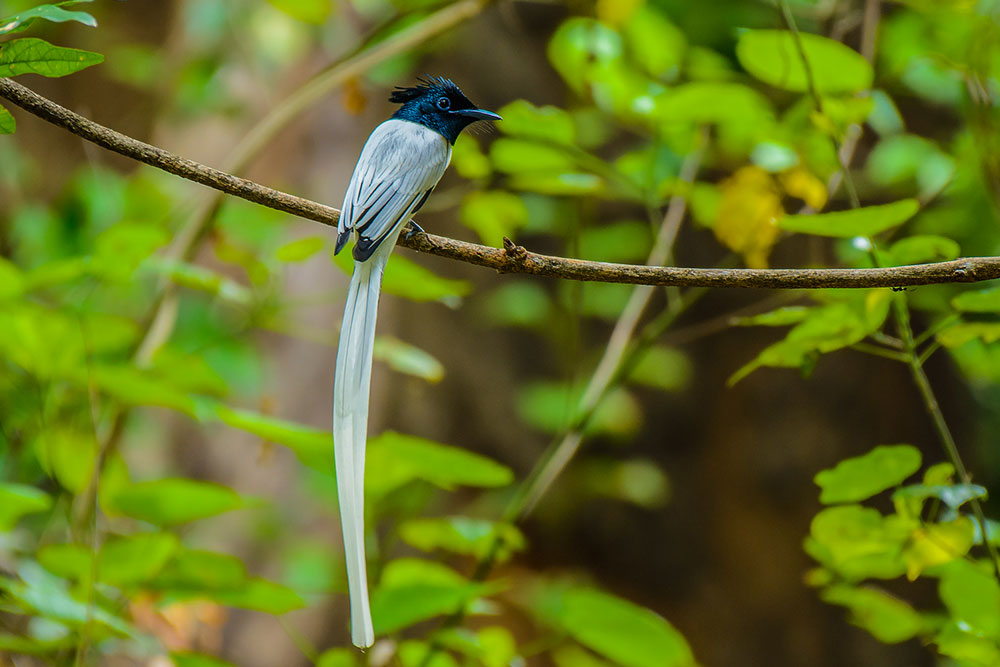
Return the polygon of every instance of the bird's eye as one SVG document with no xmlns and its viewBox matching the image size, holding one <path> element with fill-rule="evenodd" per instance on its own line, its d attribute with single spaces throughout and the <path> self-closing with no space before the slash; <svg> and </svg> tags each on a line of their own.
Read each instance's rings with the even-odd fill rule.
<svg viewBox="0 0 1000 667">
<path fill-rule="evenodd" d="M 444 95 L 437 100 L 436 105 L 440 110 L 447 110 L 451 107 L 451 102 L 449 98 Z"/>
</svg>

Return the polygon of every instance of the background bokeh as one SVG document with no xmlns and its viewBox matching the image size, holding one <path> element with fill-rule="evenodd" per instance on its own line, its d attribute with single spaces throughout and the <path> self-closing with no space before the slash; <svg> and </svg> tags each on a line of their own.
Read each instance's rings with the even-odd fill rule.
<svg viewBox="0 0 1000 667">
<path fill-rule="evenodd" d="M 182 550 L 227 553 L 279 588 L 257 600 L 171 589 L 162 572 L 96 589 L 98 601 L 139 629 L 129 640 L 93 629 L 83 664 L 161 664 L 169 652 L 195 651 L 246 666 L 355 664 L 349 645 L 335 488 L 323 457 L 322 434 L 328 430 L 337 334 L 348 275 L 330 259 L 335 230 L 240 201 L 218 200 L 202 187 L 116 156 L 8 105 L 17 131 L 0 139 L 0 280 L 20 281 L 0 313 L 0 480 L 41 488 L 52 505 L 0 533 L 0 570 L 10 576 L 35 558 L 77 595 L 87 578 L 52 545 L 91 545 L 164 526 Z M 423 73 L 450 77 L 479 105 L 512 119 L 460 139 L 451 168 L 418 218 L 428 232 L 495 245 L 505 236 L 542 253 L 642 263 L 673 194 L 692 201 L 670 255 L 677 266 L 867 266 L 872 261 L 857 241 L 769 231 L 778 212 L 850 207 L 845 189 L 827 187 L 840 168 L 828 141 L 850 142 L 852 176 L 864 205 L 916 197 L 922 212 L 884 240 L 935 235 L 915 261 L 998 254 L 996 88 L 995 2 L 800 0 L 789 3 L 801 29 L 874 53 L 874 92 L 836 89 L 818 116 L 808 93 L 754 79 L 736 51 L 743 29 L 786 30 L 780 7 L 753 0 L 544 2 L 462 4 L 468 14 L 439 33 L 429 26 L 415 47 L 356 69 L 270 136 L 237 173 L 263 184 L 338 207 L 365 137 L 394 110 L 387 93 Z M 974 482 L 996 489 L 999 361 L 993 312 L 951 306 L 958 287 L 934 285 L 897 294 L 658 289 L 639 324 L 655 332 L 585 427 L 582 448 L 520 526 L 524 547 L 495 568 L 466 628 L 503 630 L 452 636 L 435 664 L 600 665 L 616 657 L 551 621 L 563 588 L 586 583 L 654 611 L 670 621 L 702 665 L 946 665 L 931 647 L 933 622 L 894 641 L 865 632 L 868 621 L 822 600 L 804 541 L 821 506 L 815 473 L 881 444 L 910 443 L 929 465 L 946 459 L 907 365 L 866 352 L 899 335 L 887 315 L 889 298 L 907 298 L 914 328 L 983 325 L 945 340 L 924 366 Z M 576 406 L 633 288 L 508 275 L 400 249 L 380 309 L 370 433 L 390 431 L 457 446 L 497 461 L 521 481 L 577 420 Z M 94 14 L 99 27 L 36 22 L 27 35 L 104 54 L 105 62 L 65 78 L 19 77 L 22 84 L 106 126 L 208 165 L 229 168 L 252 128 L 336 64 L 428 21 L 447 5 L 417 0 L 101 0 L 76 7 Z M 368 503 L 374 583 L 399 558 L 435 559 L 467 577 L 485 540 L 464 535 L 458 547 L 416 523 L 418 517 L 500 518 L 515 489 L 508 481 L 434 486 L 405 471 L 403 480 Z M 861 335 L 823 332 L 834 344 L 797 351 L 731 384 L 733 374 L 786 334 L 785 328 L 736 326 L 738 320 L 781 308 L 813 309 L 832 305 L 886 311 Z M 123 475 L 134 482 L 164 478 L 217 482 L 243 495 L 241 508 L 187 523 L 131 511 L 113 498 Z M 29 612 L 0 596 L 4 636 L 33 637 L 39 649 L 0 643 L 2 664 L 70 664 L 79 652 L 80 620 Z M 417 619 L 359 661 L 412 665 L 438 620 Z M 928 612 L 941 608 L 936 579 L 878 581 L 878 586 Z M 650 101 L 691 82 L 730 87 L 693 92 L 679 119 Z M 173 327 L 144 358 L 141 343 L 161 298 Z M 185 257 L 172 254 L 171 240 L 198 218 L 208 221 Z M 238 422 L 216 403 L 278 422 Z M 693 154 L 700 154 L 693 188 L 679 176 Z M 559 145 L 561 114 L 572 120 L 569 140 Z M 35 3 L 5 1 L 0 17 Z M 889 514 L 895 505 L 882 496 L 873 506 Z"/>
</svg>

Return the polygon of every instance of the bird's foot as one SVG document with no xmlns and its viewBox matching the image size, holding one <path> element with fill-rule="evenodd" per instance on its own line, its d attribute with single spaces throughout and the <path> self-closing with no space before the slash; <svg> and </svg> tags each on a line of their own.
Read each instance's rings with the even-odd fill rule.
<svg viewBox="0 0 1000 667">
<path fill-rule="evenodd" d="M 422 227 L 420 227 L 414 220 L 410 220 L 408 224 L 409 226 L 404 232 L 403 239 L 408 241 L 417 234 L 426 234 Z"/>
</svg>

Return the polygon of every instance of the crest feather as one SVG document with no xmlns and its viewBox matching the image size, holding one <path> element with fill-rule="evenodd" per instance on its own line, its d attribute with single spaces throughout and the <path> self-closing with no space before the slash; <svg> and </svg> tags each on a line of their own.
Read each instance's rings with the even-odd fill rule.
<svg viewBox="0 0 1000 667">
<path fill-rule="evenodd" d="M 390 102 L 401 104 L 408 102 L 430 91 L 437 90 L 444 92 L 456 92 L 461 95 L 460 88 L 449 79 L 442 77 L 436 77 L 425 75 L 425 77 L 418 77 L 419 85 L 408 87 L 395 87 L 389 98 Z"/>
</svg>

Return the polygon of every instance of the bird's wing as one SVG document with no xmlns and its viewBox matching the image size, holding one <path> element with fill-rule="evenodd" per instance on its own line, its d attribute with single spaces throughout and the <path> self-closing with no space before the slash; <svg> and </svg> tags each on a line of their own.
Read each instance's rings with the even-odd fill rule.
<svg viewBox="0 0 1000 667">
<path fill-rule="evenodd" d="M 346 194 L 338 227 L 337 253 L 345 245 L 353 230 L 357 235 L 357 244 L 354 251 L 355 258 L 362 261 L 368 258 L 385 239 L 411 216 L 438 182 L 450 162 L 451 147 L 441 135 L 419 124 L 407 121 L 393 119 L 383 123 L 374 131 L 363 149 Z"/>
</svg>

